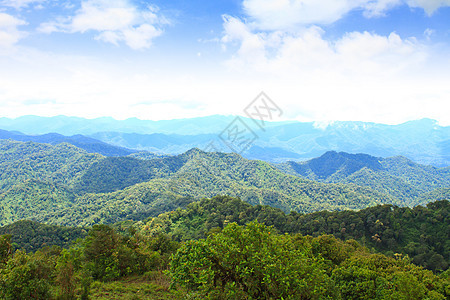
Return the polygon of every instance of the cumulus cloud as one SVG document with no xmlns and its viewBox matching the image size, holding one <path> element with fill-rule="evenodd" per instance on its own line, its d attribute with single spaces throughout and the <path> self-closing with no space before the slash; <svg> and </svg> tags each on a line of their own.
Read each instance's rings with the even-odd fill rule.
<svg viewBox="0 0 450 300">
<path fill-rule="evenodd" d="M 243 7 L 246 13 L 252 20 L 255 27 L 265 30 L 287 30 L 298 27 L 300 25 L 319 24 L 330 24 L 342 18 L 349 12 L 356 9 L 362 10 L 367 17 L 371 17 L 383 15 L 387 11 L 392 8 L 403 4 L 424 9 L 429 16 L 440 7 L 450 6 L 450 0 L 275 0 L 243 0 Z"/>
<path fill-rule="evenodd" d="M 403 39 L 393 31 L 388 37 L 367 32 L 352 32 L 346 34 L 338 40 L 330 41 L 324 38 L 324 32 L 320 27 L 312 26 L 305 28 L 294 33 L 276 31 L 272 32 L 255 32 L 251 30 L 250 25 L 234 17 L 224 16 L 224 35 L 221 41 L 226 44 L 236 44 L 237 50 L 227 64 L 233 68 L 264 70 L 268 72 L 291 74 L 295 69 L 299 73 L 308 74 L 320 70 L 327 72 L 334 71 L 339 74 L 351 72 L 364 73 L 380 72 L 387 73 L 397 71 L 419 63 L 426 57 L 425 46 L 413 38 Z"/>
<path fill-rule="evenodd" d="M 442 53 L 435 52 L 435 48 L 427 42 L 413 37 L 403 37 L 394 32 L 383 36 L 372 32 L 349 32 L 336 39 L 330 40 L 322 28 L 315 25 L 302 27 L 294 31 L 271 31 L 255 29 L 251 22 L 225 15 L 222 42 L 231 54 L 226 64 L 235 77 L 250 78 L 261 88 L 279 101 L 280 107 L 285 107 L 285 114 L 289 117 L 303 116 L 308 120 L 333 120 L 337 118 L 351 120 L 357 119 L 384 120 L 399 118 L 406 120 L 423 116 L 424 101 L 433 101 L 433 107 L 445 107 L 448 91 L 446 80 L 450 80 L 447 62 L 436 66 L 436 61 L 441 61 Z M 429 116 L 439 116 L 430 110 Z"/>
<path fill-rule="evenodd" d="M 244 0 L 243 5 L 245 11 L 249 16 L 255 20 L 257 26 L 262 29 L 272 30 L 281 29 L 289 29 L 300 24 L 322 24 L 331 23 L 341 18 L 347 12 L 361 4 L 361 0 L 350 1 L 344 0 L 279 0 L 275 1 L 267 0 Z"/>
<path fill-rule="evenodd" d="M 149 6 L 143 10 L 140 9 L 127 0 L 87 0 L 81 2 L 81 8 L 72 16 L 67 18 L 41 24 L 39 31 L 46 33 L 58 32 L 77 33 L 84 33 L 90 31 L 98 32 L 96 39 L 118 45 L 121 41 L 133 49 L 142 49 L 150 47 L 153 39 L 161 35 L 162 31 L 161 26 L 168 24 L 167 20 L 157 14 L 158 10 L 155 6 Z"/>
<path fill-rule="evenodd" d="M 409 6 L 423 8 L 428 15 L 432 15 L 435 11 L 442 7 L 450 6 L 450 0 L 408 0 L 407 2 Z"/>
<path fill-rule="evenodd" d="M 15 44 L 21 39 L 26 36 L 25 32 L 18 30 L 18 26 L 26 25 L 26 22 L 22 20 L 8 14 L 0 12 L 0 48 L 7 48 L 12 46 Z"/>
</svg>

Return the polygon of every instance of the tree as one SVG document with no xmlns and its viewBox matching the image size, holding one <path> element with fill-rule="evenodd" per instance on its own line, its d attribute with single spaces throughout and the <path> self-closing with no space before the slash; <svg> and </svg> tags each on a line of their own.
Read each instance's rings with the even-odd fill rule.
<svg viewBox="0 0 450 300">
<path fill-rule="evenodd" d="M 9 260 L 4 268 L 0 270 L 0 299 L 15 299 L 19 300 L 24 299 L 50 299 L 50 287 L 52 283 L 52 275 L 54 268 L 54 264 L 51 258 L 39 251 L 34 254 L 29 255 L 22 251 L 16 251 L 13 257 Z"/>
<path fill-rule="evenodd" d="M 5 264 L 11 256 L 12 254 L 13 248 L 11 242 L 11 235 L 1 235 L 0 238 L 0 268 Z"/>
<path fill-rule="evenodd" d="M 245 228 L 233 223 L 224 228 L 222 232 L 211 235 L 205 240 L 191 241 L 184 244 L 172 258 L 170 273 L 175 282 L 193 289 L 199 290 L 204 296 L 217 299 L 241 299 L 245 298 L 254 299 L 288 299 L 293 298 L 316 299 L 326 295 L 339 299 L 338 295 L 330 279 L 325 273 L 321 265 L 322 261 L 313 257 L 309 246 L 305 244 L 295 243 L 291 236 L 274 234 L 272 229 L 256 222 L 250 222 Z"/>
<path fill-rule="evenodd" d="M 76 273 L 80 266 L 77 266 L 77 262 L 74 256 L 75 250 L 63 250 L 60 255 L 57 262 L 55 269 L 56 273 L 56 282 L 60 290 L 58 297 L 59 299 L 68 300 L 76 298 L 75 292 L 78 281 L 76 277 Z"/>
<path fill-rule="evenodd" d="M 118 238 L 113 229 L 106 225 L 94 225 L 89 232 L 87 237 L 85 240 L 84 251 L 84 255 L 87 262 L 87 267 L 91 272 L 94 279 L 109 280 L 119 277 L 119 268 L 118 253 L 116 250 L 118 243 Z"/>
</svg>

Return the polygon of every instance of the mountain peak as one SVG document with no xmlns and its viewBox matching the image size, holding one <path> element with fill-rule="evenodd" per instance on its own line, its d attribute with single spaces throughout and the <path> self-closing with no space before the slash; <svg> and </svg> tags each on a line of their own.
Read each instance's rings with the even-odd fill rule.
<svg viewBox="0 0 450 300">
<path fill-rule="evenodd" d="M 185 155 L 189 157 L 197 156 L 199 155 L 203 155 L 207 154 L 206 152 L 196 147 L 194 148 L 192 148 L 184 153 L 183 155 Z"/>
<path fill-rule="evenodd" d="M 379 161 L 379 158 L 365 154 L 352 154 L 344 152 L 328 151 L 321 156 L 302 163 L 291 163 L 291 165 L 297 173 L 306 177 L 311 173 L 319 179 L 325 179 L 338 173 L 347 176 L 356 172 L 363 168 L 366 168 L 374 170 L 379 170 L 383 168 Z"/>
</svg>

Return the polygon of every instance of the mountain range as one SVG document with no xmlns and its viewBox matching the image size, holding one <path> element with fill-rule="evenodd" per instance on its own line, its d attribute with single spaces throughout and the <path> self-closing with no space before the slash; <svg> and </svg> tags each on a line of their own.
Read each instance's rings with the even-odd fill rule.
<svg viewBox="0 0 450 300">
<path fill-rule="evenodd" d="M 85 150 L 90 153 L 98 153 L 107 156 L 124 156 L 129 155 L 138 151 L 112 145 L 90 137 L 84 136 L 79 134 L 71 136 L 66 136 L 56 133 L 50 133 L 39 135 L 27 135 L 20 132 L 16 132 L 3 130 L 0 129 L 0 139 L 8 139 L 25 142 L 28 141 L 39 143 L 45 143 L 53 145 L 64 143 L 68 143 Z"/>
<path fill-rule="evenodd" d="M 385 203 L 402 204 L 398 199 L 371 189 L 351 184 L 335 184 L 321 183 L 286 174 L 266 162 L 246 159 L 236 154 L 216 153 L 207 153 L 197 149 L 193 149 L 180 155 L 144 160 L 131 157 L 105 157 L 99 154 L 92 154 L 67 143 L 53 145 L 28 142 L 21 142 L 2 140 L 0 144 L 0 224 L 4 225 L 22 219 L 31 219 L 42 222 L 63 225 L 92 225 L 98 223 L 110 223 L 130 219 L 138 220 L 183 206 L 195 200 L 220 194 L 236 196 L 252 204 L 263 204 L 280 208 L 285 211 L 309 212 L 323 210 L 358 209 Z"/>
<path fill-rule="evenodd" d="M 341 152 L 329 151 L 319 157 L 303 162 L 296 162 L 292 161 L 275 165 L 281 170 L 288 174 L 294 175 L 320 182 L 333 183 L 355 184 L 361 186 L 365 186 L 382 193 L 392 195 L 406 204 L 412 206 L 423 204 L 436 200 L 450 199 L 450 167 L 442 168 L 437 168 L 433 166 L 423 165 L 414 162 L 402 156 L 384 158 L 371 156 L 366 154 L 352 154 Z"/>
<path fill-rule="evenodd" d="M 257 137 L 254 143 L 242 155 L 249 159 L 257 159 L 273 162 L 299 161 L 315 158 L 329 151 L 342 151 L 350 153 L 364 153 L 378 157 L 388 157 L 401 155 L 417 163 L 442 167 L 450 166 L 450 127 L 439 125 L 436 121 L 429 119 L 416 120 L 397 125 L 389 125 L 366 122 L 334 122 L 327 124 L 312 122 L 265 122 L 265 127 L 260 128 L 250 118 L 240 118 Z M 215 142 L 217 150 L 224 152 L 232 152 L 218 136 L 236 119 L 236 116 L 215 116 L 199 118 L 160 121 L 148 121 L 136 119 L 116 120 L 109 118 L 87 119 L 62 116 L 48 118 L 32 116 L 21 117 L 16 119 L 0 118 L 0 128 L 10 131 L 17 131 L 30 135 L 40 135 L 52 132 L 73 137 L 73 135 L 81 134 L 105 143 L 133 151 L 147 151 L 171 155 L 184 153 L 192 148 L 206 149 L 211 142 Z M 109 156 L 108 151 L 103 154 Z"/>
<path fill-rule="evenodd" d="M 90 153 L 66 142 L 54 145 L 40 143 L 0 140 L 0 226 L 22 219 L 29 219 L 50 224 L 88 226 L 99 223 L 113 223 L 125 220 L 140 220 L 182 207 L 201 198 L 222 195 L 236 196 L 253 205 L 260 204 L 279 208 L 286 212 L 295 211 L 304 213 L 325 210 L 361 209 L 379 204 L 392 204 L 402 206 L 412 206 L 440 199 L 448 195 L 450 179 L 449 168 L 439 168 L 417 164 L 403 157 L 395 157 L 383 159 L 367 155 L 330 152 L 318 158 L 302 163 L 292 162 L 273 164 L 257 160 L 249 160 L 235 153 L 208 153 L 195 148 L 179 155 L 141 159 L 132 156 L 118 157 L 107 157 L 100 154 Z"/>
</svg>

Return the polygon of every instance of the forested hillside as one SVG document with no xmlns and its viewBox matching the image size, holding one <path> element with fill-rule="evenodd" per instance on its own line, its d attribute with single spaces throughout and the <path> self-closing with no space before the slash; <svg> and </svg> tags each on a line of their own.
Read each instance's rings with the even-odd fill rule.
<svg viewBox="0 0 450 300">
<path fill-rule="evenodd" d="M 98 154 L 90 154 L 83 150 L 72 145 L 65 143 L 59 144 L 54 146 L 47 144 L 28 142 L 20 142 L 4 140 L 0 140 L 0 191 L 4 191 L 8 188 L 14 185 L 25 181 L 31 179 L 62 185 L 68 188 L 73 188 L 75 184 L 92 164 L 99 161 L 105 157 Z"/>
<path fill-rule="evenodd" d="M 20 141 L 25 142 L 29 141 L 39 143 L 45 143 L 55 145 L 62 143 L 68 143 L 85 150 L 89 153 L 98 153 L 107 156 L 125 156 L 137 152 L 137 150 L 133 150 L 111 145 L 96 139 L 78 134 L 71 136 L 66 136 L 55 133 L 49 133 L 41 135 L 28 135 L 18 132 L 12 132 L 0 129 L 0 139 Z"/>
<path fill-rule="evenodd" d="M 289 162 L 277 165 L 277 167 L 287 173 L 322 182 L 333 183 L 350 183 L 369 187 L 382 193 L 391 195 L 401 200 L 404 204 L 412 206 L 429 202 L 426 195 L 428 193 L 433 193 L 433 199 L 446 199 L 445 189 L 450 187 L 450 167 L 444 168 L 438 168 L 415 163 L 408 159 L 400 156 L 387 158 L 375 157 L 365 154 L 351 154 L 343 152 L 337 152 L 331 151 L 317 158 L 304 162 Z"/>
<path fill-rule="evenodd" d="M 52 183 L 32 179 L 28 179 L 23 182 L 17 184 L 11 187 L 0 194 L 0 226 L 24 219 L 41 219 L 43 215 L 54 214 L 61 210 L 71 207 L 75 200 L 75 195 L 68 190 L 63 186 Z"/>
<path fill-rule="evenodd" d="M 433 270 L 446 270 L 450 263 L 450 202 L 446 200 L 429 203 L 426 207 L 418 206 L 412 209 L 407 207 L 399 207 L 390 205 L 376 206 L 357 211 L 329 212 L 322 211 L 309 214 L 301 214 L 293 212 L 287 214 L 276 208 L 258 205 L 253 206 L 236 198 L 222 196 L 193 203 L 182 209 L 160 215 L 137 225 L 143 235 L 156 236 L 163 233 L 168 234 L 177 241 L 187 241 L 193 239 L 206 238 L 207 234 L 218 230 L 233 222 L 243 225 L 254 220 L 275 228 L 281 233 L 300 233 L 304 235 L 318 236 L 325 234 L 331 234 L 340 239 L 344 240 L 355 239 L 363 245 L 390 256 L 398 253 L 409 256 L 414 263 Z"/>
<path fill-rule="evenodd" d="M 90 154 L 69 144 L 60 144 L 53 146 L 46 144 L 1 141 L 0 146 L 0 166 L 2 215 L 0 224 L 6 224 L 21 219 L 31 219 L 52 224 L 89 226 L 98 223 L 112 223 L 126 219 L 138 220 L 174 209 L 181 203 L 217 195 L 228 195 L 240 197 L 251 204 L 263 204 L 277 207 L 285 211 L 311 212 L 325 209 L 330 210 L 357 209 L 384 203 L 403 204 L 398 199 L 366 188 L 354 185 L 320 183 L 285 174 L 272 166 L 265 162 L 247 160 L 236 154 L 208 153 L 193 149 L 181 155 L 144 160 L 129 157 L 109 158 L 96 154 Z"/>
</svg>

